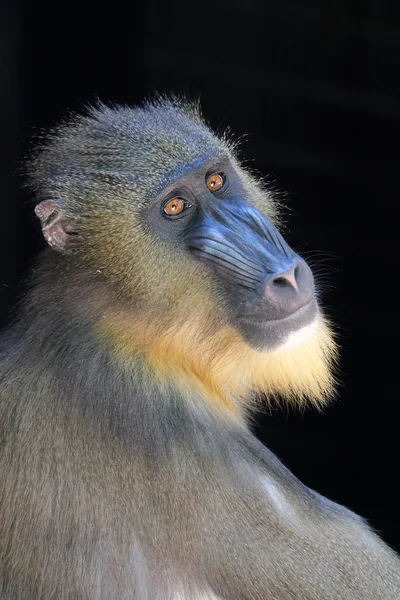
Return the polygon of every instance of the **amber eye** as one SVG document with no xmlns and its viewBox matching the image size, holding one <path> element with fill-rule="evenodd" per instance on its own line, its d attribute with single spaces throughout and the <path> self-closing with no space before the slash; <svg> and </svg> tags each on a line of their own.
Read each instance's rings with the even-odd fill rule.
<svg viewBox="0 0 400 600">
<path fill-rule="evenodd" d="M 167 202 L 164 206 L 164 213 L 170 216 L 175 216 L 181 214 L 185 208 L 185 202 L 182 198 L 176 197 Z"/>
<path fill-rule="evenodd" d="M 207 187 L 211 192 L 215 192 L 219 190 L 224 186 L 225 182 L 225 175 L 222 173 L 214 173 L 207 177 L 206 183 Z"/>
</svg>

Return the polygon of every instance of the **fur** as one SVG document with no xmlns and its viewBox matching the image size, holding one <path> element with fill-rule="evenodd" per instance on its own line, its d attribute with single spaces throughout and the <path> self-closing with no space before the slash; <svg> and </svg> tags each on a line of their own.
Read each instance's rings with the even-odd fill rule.
<svg viewBox="0 0 400 600">
<path fill-rule="evenodd" d="M 264 354 L 251 348 L 228 322 L 226 297 L 208 269 L 153 231 L 145 217 L 161 190 L 195 167 L 223 154 L 231 159 L 254 203 L 276 222 L 277 212 L 272 196 L 237 161 L 234 145 L 225 138 L 215 138 L 195 107 L 162 99 L 137 109 L 97 106 L 83 116 L 73 116 L 47 137 L 29 167 L 29 180 L 38 201 L 51 200 L 48 220 L 55 214 L 67 246 L 46 250 L 40 260 L 18 318 L 0 340 L 0 596 L 2 600 L 299 600 L 397 600 L 400 593 L 399 557 L 357 516 L 302 485 L 250 432 L 246 419 L 255 395 L 283 396 L 302 404 L 307 397 L 320 407 L 332 392 L 336 349 L 330 329 L 321 312 L 313 324 L 291 335 L 278 350 Z"/>
</svg>

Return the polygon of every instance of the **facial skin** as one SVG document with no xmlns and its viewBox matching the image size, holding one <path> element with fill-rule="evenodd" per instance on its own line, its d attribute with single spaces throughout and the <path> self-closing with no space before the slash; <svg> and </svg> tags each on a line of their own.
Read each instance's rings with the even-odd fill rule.
<svg viewBox="0 0 400 600">
<path fill-rule="evenodd" d="M 253 205 L 251 195 L 228 158 L 221 157 L 215 161 L 207 161 L 164 189 L 157 197 L 147 216 L 149 226 L 176 246 L 180 246 L 198 260 L 207 265 L 228 308 L 229 324 L 240 332 L 249 345 L 262 351 L 274 350 L 286 342 L 290 335 L 312 324 L 318 313 L 312 273 L 308 266 L 287 244 L 271 221 Z"/>
</svg>

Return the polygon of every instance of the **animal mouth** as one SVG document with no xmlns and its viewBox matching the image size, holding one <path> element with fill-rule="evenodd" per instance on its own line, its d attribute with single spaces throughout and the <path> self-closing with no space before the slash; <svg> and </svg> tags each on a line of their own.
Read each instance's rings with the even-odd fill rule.
<svg viewBox="0 0 400 600">
<path fill-rule="evenodd" d="M 247 322 L 254 324 L 266 325 L 290 323 L 292 321 L 296 321 L 309 313 L 311 313 L 314 307 L 317 309 L 317 305 L 314 298 L 308 302 L 293 313 L 287 316 L 281 318 L 275 319 L 270 319 L 266 318 L 261 315 L 251 314 L 250 307 L 246 312 L 247 314 L 242 313 L 237 315 L 237 317 L 240 321 Z"/>
<path fill-rule="evenodd" d="M 271 320 L 266 318 L 261 314 L 252 314 L 249 306 L 245 314 L 237 315 L 236 327 L 250 345 L 263 350 L 274 350 L 284 345 L 296 333 L 313 324 L 316 319 L 318 312 L 317 300 L 313 299 L 293 313 L 288 316 L 278 319 Z"/>
</svg>

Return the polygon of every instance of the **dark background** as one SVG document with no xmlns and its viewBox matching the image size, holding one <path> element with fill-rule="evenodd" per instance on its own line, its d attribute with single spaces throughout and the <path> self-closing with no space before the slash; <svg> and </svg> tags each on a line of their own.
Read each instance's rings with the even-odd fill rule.
<svg viewBox="0 0 400 600">
<path fill-rule="evenodd" d="M 325 284 L 324 303 L 337 324 L 342 348 L 340 400 L 322 415 L 309 410 L 301 415 L 294 412 L 259 416 L 257 433 L 305 483 L 368 518 L 388 542 L 400 550 L 399 487 L 400 436 L 399 432 L 398 351 L 399 340 L 398 145 L 400 130 L 399 75 L 400 59 L 400 3 L 368 0 L 305 1 L 233 0 L 114 2 L 40 2 L 0 1 L 0 323 L 9 322 L 22 274 L 43 243 L 14 172 L 34 132 L 64 117 L 67 109 L 78 110 L 97 95 L 104 101 L 135 103 L 155 90 L 181 92 L 201 97 L 204 112 L 214 127 L 230 125 L 237 135 L 249 134 L 243 150 L 256 169 L 269 175 L 275 186 L 288 192 L 287 203 L 291 210 L 289 240 L 294 247 L 312 255 Z"/>
</svg>

